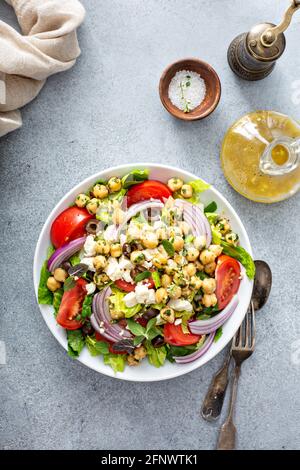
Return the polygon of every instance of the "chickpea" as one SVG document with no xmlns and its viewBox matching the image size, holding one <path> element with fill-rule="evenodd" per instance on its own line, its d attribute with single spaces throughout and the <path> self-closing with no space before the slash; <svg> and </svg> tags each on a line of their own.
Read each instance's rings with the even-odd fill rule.
<svg viewBox="0 0 300 470">
<path fill-rule="evenodd" d="M 90 200 L 89 196 L 88 196 L 85 194 L 79 194 L 76 198 L 75 203 L 79 208 L 85 207 Z"/>
<path fill-rule="evenodd" d="M 216 255 L 211 251 L 206 249 L 202 251 L 200 255 L 200 260 L 203 265 L 206 265 L 211 263 L 215 261 Z"/>
<path fill-rule="evenodd" d="M 196 274 L 196 270 L 197 271 L 194 263 L 189 263 L 189 264 L 183 267 L 182 270 L 185 277 L 189 278 L 190 276 L 194 276 Z"/>
<path fill-rule="evenodd" d="M 212 278 L 207 278 L 202 281 L 202 287 L 204 294 L 212 294 L 215 292 L 216 288 L 216 280 Z"/>
<path fill-rule="evenodd" d="M 93 279 L 95 284 L 98 286 L 96 287 L 101 287 L 106 284 L 110 281 L 110 278 L 104 273 L 100 273 L 102 274 L 95 274 Z"/>
<path fill-rule="evenodd" d="M 182 293 L 182 295 L 184 298 L 188 298 L 191 294 L 193 294 L 192 290 L 188 287 L 185 287 L 181 289 Z"/>
<path fill-rule="evenodd" d="M 55 292 L 57 290 L 61 287 L 61 283 L 57 281 L 54 277 L 50 276 L 47 280 L 47 284 L 46 282 L 47 287 L 51 292 Z"/>
<path fill-rule="evenodd" d="M 203 271 L 204 269 L 204 267 L 202 263 L 198 260 L 197 260 L 193 263 L 196 269 L 196 271 Z"/>
<path fill-rule="evenodd" d="M 180 193 L 182 197 L 188 199 L 192 197 L 193 193 L 193 191 L 192 187 L 188 184 L 184 184 L 181 189 Z"/>
<path fill-rule="evenodd" d="M 64 283 L 66 279 L 68 276 L 68 274 L 66 270 L 61 268 L 57 268 L 56 270 L 55 268 L 54 274 L 53 274 L 56 281 Z"/>
<path fill-rule="evenodd" d="M 229 232 L 231 229 L 229 222 L 227 219 L 223 218 L 224 219 L 219 220 L 216 226 L 223 235 Z"/>
<path fill-rule="evenodd" d="M 183 266 L 187 264 L 188 264 L 186 258 L 184 256 L 177 254 L 174 255 L 174 260 L 179 266 Z"/>
<path fill-rule="evenodd" d="M 135 358 L 133 355 L 128 355 L 127 358 L 127 362 L 129 366 L 134 366 L 132 367 L 140 365 L 140 361 L 136 359 Z"/>
<path fill-rule="evenodd" d="M 113 213 L 112 217 L 112 221 L 115 225 L 119 225 L 123 222 L 124 218 L 125 215 L 123 210 L 119 208 L 116 208 Z"/>
<path fill-rule="evenodd" d="M 160 312 L 160 317 L 164 320 L 169 323 L 174 323 L 175 319 L 175 313 L 173 309 L 169 307 L 164 307 Z"/>
<path fill-rule="evenodd" d="M 99 271 L 105 268 L 107 264 L 107 260 L 104 255 L 101 255 L 94 257 L 93 262 L 94 266 L 97 271 Z"/>
<path fill-rule="evenodd" d="M 160 288 L 156 291 L 155 296 L 156 301 L 158 304 L 162 303 L 166 303 L 168 299 L 168 294 L 166 289 L 162 287 L 163 288 Z"/>
<path fill-rule="evenodd" d="M 115 320 L 121 320 L 125 316 L 123 312 L 119 309 L 118 310 L 110 309 L 110 314 L 112 319 Z"/>
<path fill-rule="evenodd" d="M 199 256 L 200 253 L 198 249 L 191 247 L 189 248 L 188 248 L 186 257 L 188 261 L 196 261 L 196 260 Z"/>
<path fill-rule="evenodd" d="M 197 238 L 196 236 L 193 242 L 193 243 L 196 249 L 198 249 L 200 251 L 204 249 L 206 245 L 206 237 L 204 236 L 198 236 Z"/>
<path fill-rule="evenodd" d="M 199 291 L 202 286 L 202 281 L 199 277 L 195 276 L 192 276 L 190 280 L 190 285 L 194 290 Z"/>
<path fill-rule="evenodd" d="M 93 193 L 96 198 L 102 199 L 106 198 L 108 194 L 108 190 L 106 186 L 101 184 L 96 184 L 93 188 Z"/>
<path fill-rule="evenodd" d="M 178 225 L 180 228 L 184 236 L 186 236 L 190 233 L 191 229 L 188 223 L 184 221 L 182 221 L 178 223 Z"/>
<path fill-rule="evenodd" d="M 107 255 L 109 254 L 110 250 L 110 244 L 107 240 L 101 239 L 97 241 L 95 247 L 96 254 Z"/>
<path fill-rule="evenodd" d="M 180 286 L 173 284 L 171 284 L 167 289 L 168 294 L 171 299 L 178 299 L 180 298 L 182 294 L 182 290 Z"/>
<path fill-rule="evenodd" d="M 132 263 L 136 264 L 143 263 L 141 262 L 145 261 L 145 256 L 143 252 L 138 250 L 136 250 L 132 252 L 130 256 L 130 259 Z"/>
<path fill-rule="evenodd" d="M 172 178 L 170 179 L 169 179 L 167 184 L 169 188 L 172 192 L 178 191 L 182 188 L 183 184 L 183 181 L 181 179 L 177 178 Z"/>
<path fill-rule="evenodd" d="M 220 256 L 223 250 L 223 248 L 219 245 L 210 245 L 209 247 L 209 251 L 213 252 L 214 253 L 216 257 Z"/>
<path fill-rule="evenodd" d="M 153 249 L 157 247 L 159 242 L 158 239 L 157 234 L 153 232 L 147 232 L 142 238 L 142 243 L 146 249 Z"/>
<path fill-rule="evenodd" d="M 163 269 L 163 267 L 167 264 L 168 260 L 165 256 L 161 254 L 157 254 L 152 260 L 153 265 L 159 269 Z"/>
<path fill-rule="evenodd" d="M 110 192 L 115 192 L 120 191 L 122 187 L 122 183 L 120 178 L 116 177 L 111 177 L 113 178 L 110 178 L 107 184 L 108 188 L 109 188 Z"/>
<path fill-rule="evenodd" d="M 176 285 L 183 287 L 185 287 L 187 285 L 187 281 L 184 276 L 183 273 L 178 272 L 174 274 L 173 281 Z"/>
<path fill-rule="evenodd" d="M 86 208 L 90 214 L 96 214 L 99 204 L 99 203 L 98 199 L 94 198 L 93 198 L 87 203 Z"/>
<path fill-rule="evenodd" d="M 147 356 L 147 352 L 144 346 L 142 345 L 138 347 L 134 350 L 134 351 L 133 355 L 136 360 L 140 361 Z"/>
<path fill-rule="evenodd" d="M 110 248 L 110 253 L 112 257 L 117 258 L 121 256 L 122 254 L 122 248 L 120 244 L 118 243 L 113 243 Z"/>
<path fill-rule="evenodd" d="M 167 288 L 172 282 L 172 277 L 167 274 L 163 274 L 161 278 L 161 283 L 164 288 Z"/>
<path fill-rule="evenodd" d="M 202 304 L 206 307 L 214 307 L 217 303 L 217 298 L 215 294 L 204 294 L 204 296 L 202 298 Z"/>
<path fill-rule="evenodd" d="M 178 267 L 176 263 L 173 259 L 169 259 L 167 262 L 167 265 L 165 267 L 165 271 L 168 275 L 172 275 L 177 271 Z"/>
<path fill-rule="evenodd" d="M 236 246 L 238 243 L 239 238 L 237 234 L 233 232 L 231 232 L 225 235 L 225 241 L 230 244 L 234 246 Z"/>
<path fill-rule="evenodd" d="M 161 228 L 156 231 L 156 235 L 159 240 L 163 240 L 168 238 L 167 232 L 165 228 Z"/>
<path fill-rule="evenodd" d="M 173 246 L 175 250 L 176 251 L 178 252 L 182 250 L 184 246 L 184 242 L 183 238 L 182 238 L 178 236 L 176 236 L 173 242 Z"/>
<path fill-rule="evenodd" d="M 216 267 L 217 266 L 215 262 L 211 262 L 213 263 L 210 263 L 206 265 L 205 265 L 204 269 L 207 274 L 212 275 L 214 274 Z"/>
</svg>

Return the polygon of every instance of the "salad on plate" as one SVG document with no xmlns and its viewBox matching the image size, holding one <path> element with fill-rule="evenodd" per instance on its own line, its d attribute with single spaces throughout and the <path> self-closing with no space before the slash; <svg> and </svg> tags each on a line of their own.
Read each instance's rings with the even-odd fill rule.
<svg viewBox="0 0 300 470">
<path fill-rule="evenodd" d="M 213 200 L 205 208 L 201 202 L 201 194 L 210 187 L 203 180 L 183 181 L 175 175 L 165 183 L 148 179 L 148 170 L 135 170 L 124 176 L 113 176 L 108 181 L 98 180 L 86 193 L 78 194 L 72 206 L 66 209 L 53 221 L 50 232 L 51 246 L 41 271 L 38 293 L 38 303 L 53 306 L 57 324 L 66 330 L 69 356 L 76 358 L 86 346 L 91 355 L 103 357 L 104 363 L 111 366 L 115 372 L 122 372 L 126 366 L 137 366 L 146 358 L 154 367 L 162 367 L 166 360 L 180 364 L 191 363 L 206 353 L 214 341 L 218 340 L 222 334 L 222 326 L 234 312 L 239 302 L 239 289 L 244 277 L 254 278 L 255 268 L 252 258 L 239 243 L 239 236 L 232 229 L 226 214 L 219 214 L 217 205 Z"/>
</svg>

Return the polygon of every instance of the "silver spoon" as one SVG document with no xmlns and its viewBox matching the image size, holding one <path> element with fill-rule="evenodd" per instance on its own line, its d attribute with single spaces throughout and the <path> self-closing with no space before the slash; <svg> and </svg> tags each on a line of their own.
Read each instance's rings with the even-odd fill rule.
<svg viewBox="0 0 300 470">
<path fill-rule="evenodd" d="M 229 379 L 228 374 L 232 356 L 231 356 L 230 349 L 221 368 L 214 376 L 203 403 L 201 411 L 201 414 L 204 419 L 208 421 L 215 421 L 220 416 Z M 256 272 L 250 306 L 252 302 L 255 311 L 259 310 L 264 306 L 268 299 L 271 290 L 272 282 L 272 273 L 269 266 L 266 262 L 259 260 L 255 260 Z"/>
</svg>

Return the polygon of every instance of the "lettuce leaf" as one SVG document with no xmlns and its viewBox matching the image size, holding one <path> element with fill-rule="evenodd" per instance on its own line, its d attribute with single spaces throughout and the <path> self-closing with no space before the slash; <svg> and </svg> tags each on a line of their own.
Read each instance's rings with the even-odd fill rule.
<svg viewBox="0 0 300 470">
<path fill-rule="evenodd" d="M 220 241 L 222 242 L 220 243 L 223 248 L 223 253 L 236 259 L 243 265 L 246 271 L 246 273 L 249 279 L 254 279 L 255 275 L 255 265 L 253 260 L 250 254 L 243 248 L 239 246 L 235 247 L 224 241 Z"/>
<path fill-rule="evenodd" d="M 109 352 L 109 344 L 104 341 L 98 341 L 94 338 L 90 336 L 86 336 L 85 343 L 92 357 L 108 354 Z"/>
<path fill-rule="evenodd" d="M 85 344 L 84 338 L 82 333 L 80 329 L 76 330 L 67 330 L 68 348 L 68 355 L 73 358 L 78 358 Z"/>
<path fill-rule="evenodd" d="M 166 346 L 163 346 L 159 348 L 154 348 L 154 347 L 151 342 L 152 341 L 146 341 L 145 344 L 148 359 L 150 364 L 157 368 L 158 368 L 164 365 L 167 355 L 167 350 Z"/>
<path fill-rule="evenodd" d="M 126 355 L 125 355 L 109 353 L 104 355 L 104 363 L 111 366 L 115 373 L 118 372 L 123 372 L 125 368 L 126 362 Z"/>
<path fill-rule="evenodd" d="M 149 170 L 145 169 L 144 170 L 140 170 L 136 169 L 131 172 L 123 177 L 122 180 L 123 188 L 127 189 L 134 185 L 142 182 L 148 179 L 149 175 Z"/>
<path fill-rule="evenodd" d="M 93 296 L 89 295 L 88 294 L 85 298 L 82 306 L 81 317 L 85 319 L 85 318 L 89 318 L 92 314 L 92 306 Z"/>
<path fill-rule="evenodd" d="M 63 295 L 64 291 L 63 288 L 61 288 L 54 292 L 53 297 L 53 298 L 54 316 L 56 317 L 59 310 L 59 309 Z"/>
<path fill-rule="evenodd" d="M 80 264 L 81 261 L 78 253 L 76 253 L 69 258 L 69 262 L 70 262 L 72 266 L 77 266 L 75 265 Z"/>
<path fill-rule="evenodd" d="M 191 198 L 187 199 L 186 200 L 194 204 L 195 204 L 199 203 L 200 199 L 200 195 L 205 191 L 210 188 L 210 185 L 200 179 L 196 180 L 195 180 L 188 183 L 193 189 L 193 195 Z"/>
<path fill-rule="evenodd" d="M 134 316 L 136 314 L 142 309 L 142 305 L 140 304 L 135 305 L 135 306 L 130 308 L 126 306 L 124 300 L 123 300 L 126 294 L 120 291 L 115 290 L 113 295 L 110 296 L 109 299 L 111 306 L 111 310 L 115 310 L 118 312 L 123 312 L 125 317 L 126 318 L 130 318 Z"/>
<path fill-rule="evenodd" d="M 47 281 L 51 274 L 48 270 L 47 267 L 47 262 L 55 250 L 53 246 L 51 245 L 48 249 L 46 261 L 43 264 L 41 269 L 39 286 L 38 289 L 38 302 L 39 304 L 48 305 L 52 305 L 53 303 L 53 294 L 47 287 Z"/>
</svg>

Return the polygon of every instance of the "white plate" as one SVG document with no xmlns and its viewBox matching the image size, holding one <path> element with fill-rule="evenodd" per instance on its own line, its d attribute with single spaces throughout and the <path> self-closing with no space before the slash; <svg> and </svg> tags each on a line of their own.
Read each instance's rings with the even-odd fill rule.
<svg viewBox="0 0 300 470">
<path fill-rule="evenodd" d="M 145 359 L 139 367 L 126 367 L 124 372 L 115 374 L 110 366 L 104 365 L 102 357 L 91 357 L 86 347 L 82 352 L 78 360 L 82 363 L 96 371 L 112 377 L 125 380 L 147 382 L 165 380 L 180 376 L 199 368 L 216 356 L 229 342 L 239 327 L 243 319 L 250 301 L 253 283 L 245 276 L 241 283 L 238 295 L 240 300 L 239 304 L 233 315 L 223 327 L 223 334 L 217 343 L 214 343 L 207 353 L 199 359 L 189 364 L 172 364 L 167 361 L 164 366 L 158 369 L 150 365 Z M 40 272 L 43 263 L 50 243 L 49 235 L 52 222 L 57 217 L 59 213 L 73 203 L 76 195 L 86 191 L 96 181 L 100 179 L 107 179 L 113 176 L 122 176 L 136 168 L 142 169 L 147 168 L 150 172 L 150 178 L 165 182 L 170 178 L 175 176 L 187 181 L 200 178 L 191 173 L 173 167 L 155 164 L 142 164 L 123 165 L 108 169 L 91 176 L 76 186 L 64 196 L 49 215 L 41 232 L 36 248 L 34 260 L 34 289 L 37 297 Z M 239 217 L 228 202 L 215 188 L 211 188 L 202 194 L 201 200 L 205 204 L 216 201 L 219 213 L 223 212 L 230 219 L 233 230 L 239 234 L 241 245 L 252 255 L 250 242 L 245 229 Z M 39 305 L 41 313 L 49 329 L 66 351 L 67 343 L 65 331 L 56 323 L 51 306 Z"/>
</svg>

